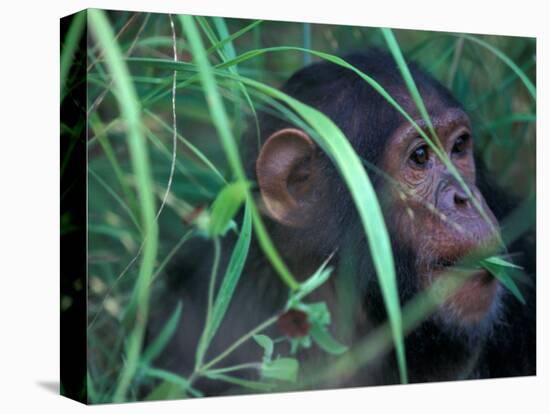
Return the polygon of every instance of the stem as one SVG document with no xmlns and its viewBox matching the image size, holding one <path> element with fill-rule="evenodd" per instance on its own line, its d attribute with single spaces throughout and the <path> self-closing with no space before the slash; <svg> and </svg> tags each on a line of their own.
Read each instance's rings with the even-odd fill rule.
<svg viewBox="0 0 550 414">
<path fill-rule="evenodd" d="M 210 282 L 209 286 L 208 297 L 207 314 L 206 321 L 207 327 L 210 323 L 210 321 L 212 312 L 214 297 L 215 286 L 216 282 L 219 265 L 220 258 L 221 254 L 221 245 L 219 237 L 215 237 L 213 241 L 214 245 L 214 260 L 210 278 Z"/>
<path fill-rule="evenodd" d="M 236 341 L 222 353 L 203 366 L 200 372 L 201 373 L 205 372 L 211 367 L 218 363 L 230 354 L 237 348 L 253 336 L 258 333 L 275 323 L 278 319 L 278 315 L 277 315 L 270 318 L 259 325 L 248 333 L 243 336 Z"/>
<path fill-rule="evenodd" d="M 261 363 L 255 362 L 253 363 L 245 363 L 233 366 L 217 369 L 210 370 L 204 373 L 207 374 L 218 374 L 231 372 L 246 369 L 260 369 L 262 365 Z"/>
<path fill-rule="evenodd" d="M 151 279 L 152 283 L 161 273 L 164 269 L 168 263 L 173 257 L 185 242 L 189 240 L 194 234 L 194 229 L 191 229 L 186 232 L 168 254 L 159 266 Z"/>
<path fill-rule="evenodd" d="M 215 237 L 213 240 L 214 248 L 214 259 L 211 272 L 208 291 L 207 306 L 207 310 L 204 328 L 200 338 L 196 353 L 195 367 L 195 371 L 200 371 L 204 356 L 207 350 L 211 328 L 211 322 L 215 287 L 221 253 L 221 246 L 219 237 Z"/>
</svg>

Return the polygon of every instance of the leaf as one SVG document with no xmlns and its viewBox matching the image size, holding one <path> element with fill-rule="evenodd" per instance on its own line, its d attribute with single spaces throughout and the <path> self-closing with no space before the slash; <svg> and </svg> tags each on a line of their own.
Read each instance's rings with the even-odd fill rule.
<svg viewBox="0 0 550 414">
<path fill-rule="evenodd" d="M 507 261 L 497 256 L 486 258 L 482 261 L 492 264 L 503 267 L 518 269 L 522 269 L 522 267 Z"/>
<path fill-rule="evenodd" d="M 513 279 L 510 273 L 510 266 L 497 265 L 485 259 L 481 261 L 481 265 L 485 268 L 507 288 L 521 303 L 525 305 L 526 303 L 525 299 Z"/>
<path fill-rule="evenodd" d="M 259 335 L 254 335 L 253 338 L 264 350 L 264 354 L 263 359 L 264 363 L 269 363 L 271 360 L 273 352 L 274 346 L 272 339 L 267 336 L 262 334 L 257 334 Z"/>
<path fill-rule="evenodd" d="M 192 387 L 187 379 L 179 375 L 165 370 L 153 368 L 148 368 L 144 370 L 144 375 L 148 377 L 156 378 L 164 380 L 172 383 L 184 390 L 190 394 L 196 397 L 202 397 L 203 395 L 201 392 Z"/>
<path fill-rule="evenodd" d="M 179 301 L 172 315 L 155 339 L 143 353 L 141 359 L 141 363 L 145 365 L 149 364 L 163 351 L 177 328 L 181 316 L 182 306 L 182 302 Z"/>
<path fill-rule="evenodd" d="M 272 379 L 291 382 L 296 382 L 299 368 L 299 364 L 297 360 L 293 358 L 280 358 L 268 363 L 264 363 L 262 367 L 262 377 Z"/>
<path fill-rule="evenodd" d="M 179 384 L 169 381 L 165 380 L 153 389 L 144 399 L 146 401 L 166 400 L 173 399 L 182 399 L 187 397 L 186 393 L 184 388 Z"/>
<path fill-rule="evenodd" d="M 212 314 L 209 324 L 205 328 L 198 345 L 197 352 L 201 360 L 204 355 L 211 341 L 218 329 L 226 313 L 243 270 L 250 246 L 252 231 L 250 207 L 248 202 L 245 209 L 243 222 L 240 234 L 233 251 L 215 301 L 213 305 Z"/>
<path fill-rule="evenodd" d="M 226 44 L 231 42 L 262 23 L 262 20 L 257 20 L 246 26 L 232 34 L 228 36 L 224 36 L 222 40 L 219 43 L 215 44 L 206 51 L 207 54 L 209 54 L 216 50 L 220 49 L 221 47 L 225 47 Z M 216 22 L 217 17 L 213 17 L 214 21 Z"/>
<path fill-rule="evenodd" d="M 309 321 L 312 325 L 317 324 L 322 326 L 329 325 L 331 321 L 331 316 L 327 306 L 325 302 L 317 302 L 316 303 L 304 304 L 299 308 L 303 310 L 308 314 Z"/>
<path fill-rule="evenodd" d="M 314 324 L 310 332 L 313 339 L 321 349 L 331 354 L 336 355 L 342 354 L 349 349 L 335 340 L 325 327 L 324 327 L 319 324 Z"/>
<path fill-rule="evenodd" d="M 299 348 L 306 348 L 304 349 L 310 348 L 312 343 L 310 335 L 305 335 L 307 336 L 292 338 L 288 338 L 291 347 L 290 352 L 293 356 L 296 353 Z"/>
<path fill-rule="evenodd" d="M 292 293 L 287 304 L 287 309 L 293 308 L 306 296 L 324 283 L 330 276 L 332 272 L 332 268 L 325 268 L 330 258 L 324 262 L 314 274 L 301 284 L 296 292 Z"/>
<path fill-rule="evenodd" d="M 240 181 L 238 181 L 226 185 L 218 195 L 212 206 L 209 228 L 209 236 L 214 237 L 224 235 L 228 228 L 231 221 L 245 200 L 248 183 Z"/>
</svg>

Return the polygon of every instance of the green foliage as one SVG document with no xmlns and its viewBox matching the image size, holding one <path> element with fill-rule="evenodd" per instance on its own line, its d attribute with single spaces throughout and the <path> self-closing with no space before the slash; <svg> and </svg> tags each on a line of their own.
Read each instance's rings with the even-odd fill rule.
<svg viewBox="0 0 550 414">
<path fill-rule="evenodd" d="M 125 120 L 128 131 L 128 146 L 135 175 L 141 210 L 141 216 L 144 233 L 142 261 L 134 292 L 138 303 L 138 315 L 133 329 L 128 338 L 127 353 L 127 360 L 120 374 L 120 379 L 113 397 L 116 402 L 125 401 L 127 390 L 137 369 L 138 360 L 141 352 L 147 321 L 150 291 L 149 284 L 152 277 L 158 242 L 158 227 L 155 218 L 155 205 L 153 195 L 153 185 L 146 143 L 142 132 L 140 111 L 138 105 L 138 98 L 118 45 L 114 39 L 114 35 L 106 17 L 102 11 L 94 9 L 88 12 L 91 28 L 98 41 L 102 46 L 105 54 L 106 62 L 113 76 L 114 85 L 122 114 Z"/>
<path fill-rule="evenodd" d="M 208 232 L 210 237 L 223 236 L 232 225 L 235 226 L 232 220 L 235 215 L 245 200 L 246 196 L 246 192 L 248 184 L 241 182 L 227 184 L 217 197 L 212 206 Z"/>
<path fill-rule="evenodd" d="M 211 66 L 208 60 L 207 56 L 192 16 L 180 16 L 181 23 L 185 30 L 189 40 L 199 71 L 199 76 L 205 92 L 212 118 L 224 149 L 230 166 L 235 177 L 242 181 L 246 181 L 246 176 L 240 158 L 235 139 L 233 138 L 228 118 L 222 101 L 217 89 Z M 253 203 L 251 203 L 255 229 L 260 243 L 266 255 L 271 261 L 274 267 L 279 273 L 281 277 L 292 289 L 296 288 L 297 283 L 278 254 L 266 231 L 259 214 L 256 210 Z M 247 197 L 252 197 L 249 193 Z"/>
<path fill-rule="evenodd" d="M 61 52 L 60 63 L 60 97 L 61 95 L 60 103 L 62 103 L 65 97 L 68 87 L 67 80 L 71 66 L 73 63 L 74 55 L 84 30 L 86 22 L 86 12 L 83 11 L 75 14 L 63 43 Z"/>
<path fill-rule="evenodd" d="M 149 365 L 164 349 L 176 330 L 180 320 L 182 308 L 182 303 L 179 302 L 173 314 L 151 344 L 146 348 L 141 356 L 141 364 L 145 365 Z"/>
<path fill-rule="evenodd" d="M 197 348 L 197 367 L 201 365 L 204 356 L 210 343 L 221 323 L 230 303 L 243 269 L 248 253 L 250 245 L 252 232 L 250 207 L 247 205 L 244 216 L 243 224 L 237 241 L 229 262 L 215 301 L 211 310 L 209 311 L 205 327 Z"/>
<path fill-rule="evenodd" d="M 403 382 L 407 381 L 403 337 L 438 306 L 427 293 L 400 308 L 391 246 L 379 204 L 361 160 L 337 126 L 323 114 L 279 91 L 280 83 L 308 60 L 326 60 L 354 72 L 384 97 L 437 152 L 437 141 L 429 130 L 427 134 L 377 81 L 338 57 L 369 44 L 392 52 L 421 113 L 427 115 L 403 57 L 416 59 L 448 87 L 471 114 L 477 150 L 501 188 L 523 201 L 502 226 L 504 243 L 509 247 L 517 237 L 535 228 L 535 43 L 533 39 L 410 31 L 217 18 L 181 16 L 174 19 L 179 60 L 174 63 L 172 51 L 174 43 L 167 14 L 104 13 L 96 10 L 88 12 L 92 35 L 88 52 L 89 170 L 89 321 L 88 334 L 90 345 L 87 382 L 91 402 L 197 397 L 202 395 L 195 382 L 202 377 L 231 384 L 236 388 L 264 392 L 292 386 L 300 387 L 351 372 L 394 346 L 398 357 Z M 306 131 L 331 158 L 344 180 L 357 207 L 384 299 L 389 320 L 351 350 L 339 342 L 339 335 L 326 303 L 307 300 L 334 275 L 328 260 L 309 278 L 291 273 L 271 241 L 252 192 L 254 185 L 246 175 L 239 149 L 240 138 L 247 124 L 258 133 L 256 112 L 262 109 Z M 154 366 L 183 318 L 187 304 L 175 304 L 171 315 L 145 349 L 142 342 L 149 312 L 159 301 L 155 293 L 165 285 L 164 271 L 195 237 L 210 239 L 214 247 L 207 315 L 197 351 L 197 369 L 187 378 Z M 275 314 L 235 340 L 228 348 L 206 360 L 235 295 L 253 237 L 290 290 L 285 308 L 305 312 L 310 329 L 306 336 L 270 338 L 266 331 L 275 324 L 282 313 Z M 515 282 L 521 269 L 496 256 L 480 263 L 521 301 L 525 300 Z M 228 367 L 226 357 L 248 341 L 255 340 L 264 350 L 262 360 Z M 301 375 L 307 371 L 293 356 L 312 347 L 320 348 L 333 363 L 314 367 L 312 383 Z M 81 22 L 74 22 L 61 55 L 61 85 L 71 86 L 68 71 Z M 244 380 L 234 373 L 253 369 L 258 380 Z M 64 230 L 72 231 L 70 217 L 64 217 Z M 222 246 L 230 262 L 219 262 Z M 177 76 L 173 106 L 172 85 L 174 71 Z M 236 237 L 235 243 L 225 243 L 229 237 Z M 161 214 L 157 207 L 166 204 Z"/>
<path fill-rule="evenodd" d="M 326 327 L 319 323 L 314 323 L 312 326 L 311 333 L 313 340 L 318 344 L 320 348 L 327 352 L 331 354 L 338 355 L 343 353 L 347 351 L 347 347 L 339 343 L 331 336 Z"/>
<path fill-rule="evenodd" d="M 253 338 L 264 350 L 263 362 L 270 362 L 273 354 L 274 346 L 273 340 L 266 335 L 258 334 L 259 335 L 254 335 Z"/>
<path fill-rule="evenodd" d="M 273 341 L 267 335 L 256 335 L 252 338 L 264 349 L 263 361 L 261 367 L 261 376 L 265 379 L 272 379 L 292 382 L 296 382 L 298 374 L 299 366 L 297 359 L 284 357 L 273 360 L 272 358 L 274 347 Z"/>
<path fill-rule="evenodd" d="M 497 257 L 491 257 L 481 261 L 481 266 L 485 268 L 507 288 L 521 303 L 525 305 L 526 301 L 514 280 L 513 279 L 513 273 L 522 268 L 509 262 L 508 262 L 501 258 Z"/>
<path fill-rule="evenodd" d="M 283 357 L 272 361 L 268 363 L 264 363 L 262 367 L 261 373 L 263 378 L 270 379 L 274 379 L 283 381 L 296 382 L 298 374 L 299 366 L 298 361 L 293 358 Z"/>
</svg>

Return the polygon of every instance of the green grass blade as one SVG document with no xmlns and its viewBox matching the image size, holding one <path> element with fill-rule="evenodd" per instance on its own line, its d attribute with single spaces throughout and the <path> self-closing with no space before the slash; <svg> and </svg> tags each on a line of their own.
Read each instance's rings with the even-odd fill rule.
<svg viewBox="0 0 550 414">
<path fill-rule="evenodd" d="M 187 392 L 196 397 L 202 397 L 203 395 L 201 392 L 192 387 L 188 379 L 183 377 L 179 375 L 165 370 L 153 368 L 149 368 L 144 371 L 144 375 L 149 377 L 161 379 L 177 385 Z"/>
<path fill-rule="evenodd" d="M 232 254 L 219 291 L 216 297 L 216 301 L 212 315 L 212 323 L 210 335 L 214 335 L 217 330 L 226 312 L 242 272 L 247 257 L 250 246 L 250 242 L 252 238 L 252 220 L 248 203 L 244 215 L 244 219 L 240 234 Z"/>
<path fill-rule="evenodd" d="M 60 102 L 63 102 L 66 92 L 66 83 L 70 68 L 73 62 L 74 55 L 77 49 L 81 37 L 84 31 L 87 16 L 86 11 L 82 11 L 75 14 L 72 21 L 65 38 L 62 47 L 60 61 Z"/>
<path fill-rule="evenodd" d="M 484 259 L 484 261 L 497 266 L 514 269 L 522 269 L 522 267 L 517 265 L 513 263 L 511 263 L 497 256 L 495 256 Z"/>
<path fill-rule="evenodd" d="M 490 51 L 501 60 L 509 67 L 511 68 L 523 83 L 531 96 L 536 101 L 536 88 L 535 86 L 523 70 L 513 62 L 510 58 L 497 48 L 483 40 L 473 36 L 465 34 L 462 34 L 463 37 L 468 40 L 481 46 Z"/>
<path fill-rule="evenodd" d="M 326 328 L 317 323 L 312 326 L 311 331 L 311 336 L 318 346 L 326 352 L 335 355 L 339 355 L 347 351 L 349 349 L 337 341 L 331 335 Z"/>
<path fill-rule="evenodd" d="M 252 113 L 255 122 L 256 132 L 258 139 L 258 145 L 260 145 L 260 130 L 258 118 L 254 104 L 245 86 L 237 79 L 237 84 L 235 89 L 239 89 L 244 97 Z M 226 42 L 223 46 L 223 50 L 218 48 L 217 52 L 223 62 L 234 59 L 236 55 L 232 42 Z M 213 30 L 208 23 L 207 19 L 203 17 L 196 17 L 197 21 L 198 21 L 212 44 L 219 44 L 218 40 Z M 218 31 L 222 38 L 226 38 L 228 35 L 228 31 L 223 18 L 213 17 L 214 22 Z M 235 101 L 235 118 L 239 126 L 242 122 L 242 114 L 240 100 Z M 238 76 L 237 65 L 228 67 L 229 72 Z M 240 97 L 241 96 L 235 93 L 235 95 Z"/>
<path fill-rule="evenodd" d="M 212 117 L 221 140 L 230 166 L 236 178 L 246 182 L 246 176 L 240 158 L 238 149 L 235 141 L 232 135 L 227 115 L 224 108 L 223 103 L 216 88 L 216 84 L 215 79 L 196 26 L 192 16 L 179 15 L 180 19 L 185 32 L 194 55 L 195 61 L 200 71 L 199 74 L 205 93 Z M 269 237 L 258 212 L 255 207 L 252 207 L 253 220 L 260 245 L 276 270 L 286 284 L 292 289 L 296 289 L 299 285 L 294 278 L 276 251 Z M 248 190 L 248 198 L 252 200 L 252 196 Z"/>
<path fill-rule="evenodd" d="M 509 262 L 498 256 L 495 256 L 483 259 L 479 264 L 486 269 L 506 287 L 524 306 L 526 303 L 525 299 L 514 280 L 512 279 L 517 275 L 517 271 L 522 269 L 522 267 Z"/>
<path fill-rule="evenodd" d="M 536 122 L 536 115 L 531 113 L 515 113 L 499 119 L 493 121 L 480 126 L 480 130 L 491 130 L 505 126 L 509 127 L 512 124 L 522 122 L 528 123 L 531 122 Z"/>
<path fill-rule="evenodd" d="M 223 39 L 227 39 L 229 36 L 229 32 L 225 23 L 225 19 L 221 17 L 212 17 L 213 22 L 217 32 L 218 32 L 219 38 Z M 236 52 L 234 47 L 232 41 L 227 41 L 229 42 L 224 42 L 223 46 L 223 53 L 227 58 L 232 59 L 236 57 Z"/>
<path fill-rule="evenodd" d="M 109 185 L 109 184 L 100 177 L 92 168 L 88 167 L 88 172 L 105 190 L 108 194 L 112 196 L 128 215 L 130 219 L 140 233 L 142 233 L 142 229 L 140 224 L 130 207 L 126 203 Z"/>
<path fill-rule="evenodd" d="M 497 88 L 492 89 L 478 97 L 472 103 L 468 105 L 467 109 L 470 111 L 476 110 L 490 101 L 492 104 L 491 98 L 493 98 L 497 95 L 503 94 L 514 85 L 516 80 L 518 79 L 516 73 L 512 73 L 505 78 L 500 84 Z M 531 59 L 526 62 L 524 62 L 520 68 L 523 72 L 528 71 L 536 65 L 536 61 L 533 59 Z"/>
<path fill-rule="evenodd" d="M 250 30 L 255 29 L 254 32 L 255 34 L 260 29 L 259 25 L 264 22 L 261 20 L 257 20 L 240 30 L 234 33 L 228 37 L 214 44 L 209 48 L 207 49 L 206 54 L 209 55 L 214 52 L 221 48 L 228 42 L 230 42 L 240 37 Z M 152 96 L 156 96 L 155 101 L 165 96 L 170 92 L 166 92 L 166 87 L 167 83 L 163 82 L 161 86 L 157 89 L 153 91 L 144 98 L 144 101 L 151 103 L 150 99 Z M 182 87 L 179 84 L 178 87 Z"/>
<path fill-rule="evenodd" d="M 225 46 L 227 44 L 240 37 L 249 31 L 255 28 L 263 22 L 263 20 L 257 20 L 246 26 L 234 33 L 224 38 L 220 41 L 216 43 L 206 50 L 206 54 L 210 54 Z"/>
<path fill-rule="evenodd" d="M 303 45 L 304 49 L 311 49 L 312 38 L 311 34 L 312 30 L 311 27 L 311 23 L 304 23 L 302 24 L 303 28 Z M 304 65 L 309 65 L 311 62 L 311 54 L 307 53 L 304 53 L 303 62 L 304 60 Z"/>
<path fill-rule="evenodd" d="M 210 315 L 205 326 L 197 347 L 197 361 L 201 363 L 211 341 L 218 329 L 223 319 L 231 301 L 234 292 L 241 275 L 248 253 L 250 245 L 252 229 L 251 220 L 251 215 L 249 203 L 247 203 L 244 216 L 242 227 L 237 241 L 218 292 Z"/>
<path fill-rule="evenodd" d="M 249 184 L 246 182 L 237 181 L 226 185 L 218 195 L 212 206 L 209 227 L 209 236 L 214 237 L 221 236 L 225 234 L 231 221 L 246 199 L 247 188 Z"/>
<path fill-rule="evenodd" d="M 87 370 L 86 377 L 87 396 L 88 396 L 87 402 L 90 403 L 95 403 L 99 402 L 97 391 L 95 388 L 93 379 L 91 375 L 90 374 L 89 370 Z"/>
<path fill-rule="evenodd" d="M 173 335 L 178 325 L 181 316 L 182 304 L 180 300 L 177 305 L 173 313 L 165 325 L 151 344 L 144 351 L 141 357 L 141 364 L 145 365 L 149 365 L 164 349 Z"/>
<path fill-rule="evenodd" d="M 158 246 L 158 227 L 155 217 L 155 209 L 154 188 L 151 173 L 146 142 L 143 134 L 137 94 L 130 80 L 130 75 L 124 61 L 124 57 L 114 38 L 114 33 L 104 12 L 96 9 L 89 9 L 88 15 L 91 28 L 98 43 L 103 48 L 106 63 L 113 77 L 113 84 L 121 111 L 122 116 L 125 120 L 128 133 L 127 140 L 133 169 L 136 177 L 142 224 L 144 231 L 144 243 L 142 259 L 135 287 L 138 306 L 138 311 L 134 326 L 128 337 L 126 353 L 126 362 L 121 371 L 113 398 L 114 402 L 121 402 L 125 400 L 128 389 L 137 369 L 145 332 L 149 310 L 149 285 L 153 272 Z"/>
<path fill-rule="evenodd" d="M 241 275 L 248 253 L 251 241 L 252 228 L 250 208 L 248 204 L 245 209 L 244 218 L 241 230 L 221 285 L 214 304 L 210 330 L 209 334 L 211 339 L 217 330 L 228 308 Z"/>
<path fill-rule="evenodd" d="M 202 333 L 195 351 L 195 363 L 194 372 L 199 372 L 202 368 L 204 357 L 206 353 L 209 342 L 209 333 L 211 324 L 214 301 L 214 294 L 218 270 L 221 254 L 221 243 L 219 237 L 215 237 L 212 239 L 214 247 L 214 254 L 209 281 L 208 292 L 206 315 L 205 321 Z"/>
<path fill-rule="evenodd" d="M 97 113 L 94 113 L 87 118 L 91 129 L 94 132 L 97 139 L 111 165 L 129 208 L 135 216 L 137 213 L 137 202 L 134 195 L 131 191 L 129 186 L 126 181 L 122 170 L 109 139 L 105 133 L 106 129 L 104 126 Z"/>
<path fill-rule="evenodd" d="M 176 244 L 170 251 L 156 269 L 152 279 L 154 280 L 163 272 L 165 268 L 172 259 L 183 245 L 194 235 L 195 229 L 191 228 L 184 234 Z M 167 200 L 167 204 L 170 205 L 170 204 Z"/>
<path fill-rule="evenodd" d="M 381 30 L 391 52 L 394 57 L 403 77 L 409 91 L 419 110 L 422 117 L 426 122 L 433 140 L 441 146 L 438 138 L 419 91 L 409 70 L 396 39 L 391 29 L 383 28 Z"/>
<path fill-rule="evenodd" d="M 304 297 L 308 295 L 316 289 L 327 281 L 331 274 L 333 269 L 331 268 L 325 268 L 329 260 L 328 260 L 323 263 L 315 273 L 303 282 L 301 284 L 299 289 L 291 295 L 287 303 L 286 308 L 289 309 L 294 307 L 298 305 Z"/>
<path fill-rule="evenodd" d="M 524 305 L 526 304 L 526 300 L 513 279 L 510 273 L 513 269 L 486 261 L 482 261 L 481 265 L 486 269 L 497 279 Z"/>
</svg>

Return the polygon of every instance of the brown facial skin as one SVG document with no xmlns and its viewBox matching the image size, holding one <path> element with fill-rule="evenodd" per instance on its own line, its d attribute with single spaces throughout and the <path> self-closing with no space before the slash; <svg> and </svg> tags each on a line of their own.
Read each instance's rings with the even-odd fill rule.
<svg viewBox="0 0 550 414">
<path fill-rule="evenodd" d="M 398 184 L 388 186 L 385 192 L 391 207 L 389 226 L 392 234 L 397 234 L 401 242 L 415 251 L 417 259 L 416 263 L 420 289 L 429 288 L 435 280 L 443 276 L 466 279 L 463 285 L 442 304 L 442 312 L 461 323 L 467 324 L 480 322 L 493 305 L 498 286 L 498 282 L 484 270 L 471 270 L 480 258 L 487 257 L 498 251 L 500 236 L 497 222 L 475 184 L 476 176 L 470 121 L 464 112 L 457 108 L 446 108 L 429 114 L 442 147 L 470 190 L 471 198 L 455 179 L 441 160 L 412 126 L 407 123 L 398 128 L 390 139 L 382 164 L 383 170 Z M 428 129 L 419 116 L 415 122 L 430 136 Z M 475 205 L 475 201 L 485 214 L 485 219 Z M 463 266 L 459 271 L 452 266 Z"/>
</svg>

